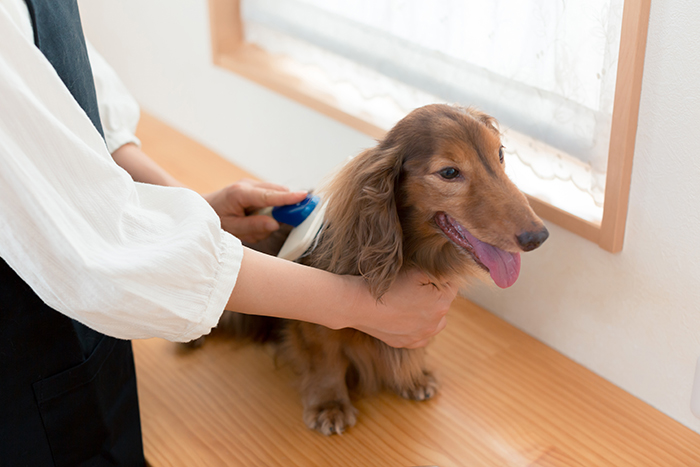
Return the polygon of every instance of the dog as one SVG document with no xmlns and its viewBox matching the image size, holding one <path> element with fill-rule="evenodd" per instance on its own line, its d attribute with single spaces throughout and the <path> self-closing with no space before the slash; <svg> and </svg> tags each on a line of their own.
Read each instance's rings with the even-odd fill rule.
<svg viewBox="0 0 700 467">
<path fill-rule="evenodd" d="M 531 208 L 526 198 L 504 173 L 503 149 L 496 120 L 474 108 L 434 104 L 416 109 L 398 123 L 376 146 L 361 153 L 345 164 L 320 194 L 328 202 L 323 226 L 313 247 L 302 256 L 301 263 L 340 274 L 362 275 L 375 299 L 380 300 L 402 269 L 419 268 L 435 282 L 462 284 L 474 277 L 490 278 L 500 287 L 510 287 L 519 276 L 521 251 L 530 251 L 540 246 L 548 237 L 547 229 Z M 291 363 L 299 377 L 304 421 L 308 427 L 326 435 L 339 434 L 356 423 L 357 412 L 351 403 L 350 394 L 365 394 L 388 388 L 407 399 L 424 400 L 434 397 L 438 388 L 437 381 L 425 363 L 425 349 L 399 349 L 354 329 L 332 330 L 316 324 L 226 312 L 220 324 L 240 337 L 250 337 L 260 341 L 276 340 L 279 356 Z M 269 247 L 277 238 L 264 245 L 252 245 L 273 254 L 281 245 Z"/>
</svg>

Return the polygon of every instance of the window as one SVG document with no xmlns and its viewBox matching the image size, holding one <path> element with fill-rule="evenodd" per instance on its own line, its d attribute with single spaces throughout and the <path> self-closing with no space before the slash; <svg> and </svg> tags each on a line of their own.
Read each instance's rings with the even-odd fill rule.
<svg viewBox="0 0 700 467">
<path fill-rule="evenodd" d="M 650 0 L 624 0 L 603 0 L 548 2 L 540 0 L 502 0 L 498 2 L 473 2 L 464 0 L 433 2 L 401 0 L 342 2 L 338 0 L 242 0 L 210 0 L 215 62 L 269 87 L 377 138 L 414 107 L 433 102 L 457 102 L 464 105 L 474 105 L 497 117 L 502 124 L 510 174 L 541 216 L 579 234 L 610 251 L 622 250 Z"/>
</svg>

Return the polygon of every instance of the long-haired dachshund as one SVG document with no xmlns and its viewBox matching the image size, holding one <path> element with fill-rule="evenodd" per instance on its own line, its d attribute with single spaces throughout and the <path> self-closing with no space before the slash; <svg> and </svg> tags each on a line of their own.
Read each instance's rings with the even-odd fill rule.
<svg viewBox="0 0 700 467">
<path fill-rule="evenodd" d="M 314 246 L 299 262 L 336 273 L 360 275 L 365 279 L 373 296 L 380 299 L 403 268 L 420 268 L 436 281 L 461 283 L 471 277 L 489 275 L 499 287 L 509 287 L 517 279 L 520 267 L 520 251 L 532 251 L 546 240 L 548 232 L 525 198 L 504 173 L 503 149 L 494 118 L 472 109 L 445 105 L 428 105 L 412 112 L 397 124 L 376 147 L 365 151 L 348 162 L 321 193 L 328 202 L 324 225 Z M 280 356 L 291 362 L 298 374 L 306 424 L 324 434 L 339 433 L 356 422 L 356 410 L 350 402 L 349 387 L 360 394 L 389 388 L 407 399 L 427 400 L 436 394 L 437 383 L 424 361 L 425 351 L 393 348 L 368 335 L 354 329 L 332 330 L 316 324 L 226 313 L 220 325 L 240 336 L 278 340 Z"/>
</svg>

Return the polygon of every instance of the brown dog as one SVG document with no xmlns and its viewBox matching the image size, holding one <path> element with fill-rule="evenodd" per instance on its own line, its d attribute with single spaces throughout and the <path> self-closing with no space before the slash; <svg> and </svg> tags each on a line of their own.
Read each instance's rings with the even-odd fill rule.
<svg viewBox="0 0 700 467">
<path fill-rule="evenodd" d="M 315 247 L 301 258 L 302 263 L 336 273 L 363 275 L 374 297 L 380 299 L 403 268 L 420 268 L 437 282 L 461 283 L 471 277 L 488 274 L 499 287 L 509 287 L 517 279 L 520 267 L 519 251 L 531 251 L 547 239 L 548 232 L 523 195 L 505 174 L 502 147 L 495 120 L 476 110 L 444 105 L 430 105 L 416 110 L 400 121 L 377 146 L 362 153 L 347 163 L 322 193 L 328 204 L 324 224 Z M 387 388 L 408 399 L 425 400 L 436 394 L 436 381 L 424 362 L 425 351 L 393 348 L 370 336 L 352 329 L 334 330 L 310 323 L 229 314 L 222 319 L 222 325 L 235 328 L 236 334 L 279 339 L 280 356 L 291 362 L 299 375 L 305 423 L 324 434 L 339 433 L 356 422 L 356 410 L 350 402 L 349 387 L 361 394 Z"/>
</svg>

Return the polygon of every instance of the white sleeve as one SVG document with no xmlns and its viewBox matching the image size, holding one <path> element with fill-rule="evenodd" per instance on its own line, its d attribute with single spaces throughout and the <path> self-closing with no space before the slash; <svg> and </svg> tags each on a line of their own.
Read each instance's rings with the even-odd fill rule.
<svg viewBox="0 0 700 467">
<path fill-rule="evenodd" d="M 49 306 L 103 333 L 120 338 L 143 338 L 156 336 L 175 341 L 188 341 L 206 333 L 216 324 L 235 284 L 243 253 L 242 246 L 236 238 L 221 230 L 219 218 L 202 197 L 190 190 L 134 183 L 128 174 L 114 163 L 101 137 L 40 51 L 23 36 L 0 4 L 0 255 Z"/>
<path fill-rule="evenodd" d="M 87 49 L 94 79 L 100 117 L 108 150 L 112 153 L 124 144 L 133 143 L 140 146 L 140 142 L 135 134 L 140 115 L 139 105 L 123 84 L 117 74 L 105 60 L 90 43 L 86 41 Z"/>
</svg>

